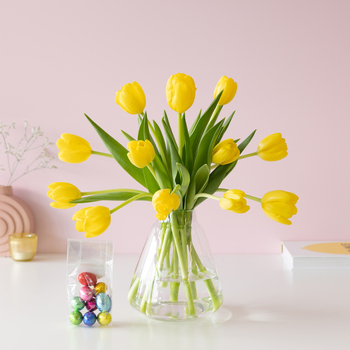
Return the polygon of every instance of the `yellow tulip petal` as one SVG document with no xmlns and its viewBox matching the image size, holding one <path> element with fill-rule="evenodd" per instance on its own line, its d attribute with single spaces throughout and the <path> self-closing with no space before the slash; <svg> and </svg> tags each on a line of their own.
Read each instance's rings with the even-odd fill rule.
<svg viewBox="0 0 350 350">
<path fill-rule="evenodd" d="M 57 209 L 65 209 L 72 208 L 72 207 L 76 206 L 76 203 L 70 203 L 56 202 L 52 202 L 51 201 L 50 206 Z"/>
<path fill-rule="evenodd" d="M 214 99 L 222 90 L 223 92 L 220 99 L 218 103 L 219 105 L 223 105 L 227 104 L 232 101 L 232 100 L 235 96 L 237 91 L 237 83 L 231 78 L 229 78 L 225 76 L 221 77 L 215 88 L 214 93 Z"/>
<path fill-rule="evenodd" d="M 136 82 L 132 82 L 134 83 L 129 83 L 124 85 L 121 90 L 116 93 L 115 102 L 125 111 L 130 114 L 140 114 L 143 112 L 146 105 L 146 98 L 143 90 L 141 86 Z"/>
</svg>

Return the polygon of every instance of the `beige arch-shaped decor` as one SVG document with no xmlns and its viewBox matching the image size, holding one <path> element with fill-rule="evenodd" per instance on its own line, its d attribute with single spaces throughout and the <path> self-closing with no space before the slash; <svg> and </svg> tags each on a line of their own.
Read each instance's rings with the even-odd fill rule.
<svg viewBox="0 0 350 350">
<path fill-rule="evenodd" d="M 13 191 L 11 186 L 0 186 L 0 256 L 10 256 L 8 241 L 8 236 L 13 233 L 33 233 L 34 229 L 34 217 L 30 208 L 24 201 L 17 197 L 13 195 Z"/>
</svg>

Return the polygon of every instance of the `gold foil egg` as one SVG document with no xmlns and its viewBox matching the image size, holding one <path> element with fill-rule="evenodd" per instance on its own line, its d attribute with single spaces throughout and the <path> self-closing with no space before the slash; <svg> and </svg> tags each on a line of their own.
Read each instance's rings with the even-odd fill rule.
<svg viewBox="0 0 350 350">
<path fill-rule="evenodd" d="M 105 293 L 108 289 L 107 285 L 103 282 L 100 282 L 96 284 L 94 288 L 95 292 L 96 296 L 97 295 L 102 292 L 103 293 Z"/>
<path fill-rule="evenodd" d="M 111 313 L 106 312 L 102 312 L 100 313 L 99 313 L 97 317 L 97 321 L 98 321 L 100 325 L 104 326 L 109 324 L 111 322 L 112 318 L 110 314 Z"/>
</svg>

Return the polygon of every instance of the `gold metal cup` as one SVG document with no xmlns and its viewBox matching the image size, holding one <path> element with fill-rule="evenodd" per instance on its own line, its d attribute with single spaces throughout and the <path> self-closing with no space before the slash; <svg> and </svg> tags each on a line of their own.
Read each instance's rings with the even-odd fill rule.
<svg viewBox="0 0 350 350">
<path fill-rule="evenodd" d="M 36 253 L 37 247 L 37 235 L 32 233 L 14 233 L 9 236 L 9 243 L 10 253 L 13 260 L 18 261 L 29 261 L 33 259 Z"/>
</svg>

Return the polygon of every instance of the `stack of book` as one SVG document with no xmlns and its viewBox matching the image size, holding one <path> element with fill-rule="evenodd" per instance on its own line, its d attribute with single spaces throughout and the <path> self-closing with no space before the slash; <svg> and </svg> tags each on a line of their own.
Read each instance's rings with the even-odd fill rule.
<svg viewBox="0 0 350 350">
<path fill-rule="evenodd" d="M 350 241 L 344 242 L 306 241 L 284 241 L 281 245 L 281 254 L 291 269 L 298 270 L 350 270 Z"/>
</svg>

